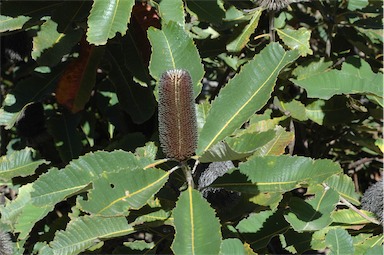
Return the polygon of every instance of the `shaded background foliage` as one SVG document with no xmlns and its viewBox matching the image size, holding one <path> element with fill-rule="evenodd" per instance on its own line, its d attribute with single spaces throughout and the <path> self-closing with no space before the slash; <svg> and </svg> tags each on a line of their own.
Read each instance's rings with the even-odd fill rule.
<svg viewBox="0 0 384 255">
<path fill-rule="evenodd" d="M 1 134 L 0 155 L 11 155 L 28 147 L 35 149 L 24 155 L 40 168 L 4 180 L 2 187 L 7 199 L 14 200 L 18 195 L 18 188 L 34 181 L 51 167 L 63 168 L 70 162 L 90 152 L 121 149 L 141 155 L 140 148 L 146 145 L 144 156 L 164 157 L 147 143 L 154 142 L 158 148 L 157 113 L 157 82 L 161 73 L 169 67 L 169 60 L 161 50 L 166 42 L 170 42 L 176 53 L 177 66 L 190 71 L 194 85 L 200 132 L 213 101 L 220 95 L 221 89 L 232 82 L 240 69 L 270 44 L 269 31 L 271 12 L 257 8 L 259 3 L 252 1 L 184 1 L 170 0 L 139 2 L 128 0 L 118 2 L 118 13 L 112 18 L 105 13 L 106 6 L 117 1 L 5 1 L 1 3 L 1 107 L 0 114 Z M 302 55 L 281 72 L 268 102 L 242 125 L 242 129 L 224 140 L 234 154 L 221 160 L 243 160 L 262 155 L 261 149 L 279 133 L 284 138 L 274 155 L 286 154 L 332 160 L 339 163 L 344 173 L 353 179 L 355 200 L 373 183 L 381 179 L 383 146 L 382 131 L 382 3 L 378 1 L 351 0 L 347 1 L 307 1 L 295 3 L 273 14 L 277 41 L 288 49 L 295 49 Z M 222 224 L 236 226 L 248 248 L 261 253 L 267 252 L 276 253 L 324 250 L 325 245 L 314 244 L 312 240 L 322 240 L 328 244 L 332 243 L 332 237 L 345 237 L 347 249 L 350 235 L 358 236 L 357 231 L 376 236 L 381 227 L 364 222 L 360 228 L 355 225 L 346 231 L 340 228 L 332 229 L 326 240 L 323 233 L 310 234 L 295 232 L 300 227 L 293 215 L 272 214 L 259 208 L 287 205 L 292 196 L 302 198 L 321 191 L 304 186 L 300 189 L 288 190 L 283 194 L 271 194 L 270 202 L 255 209 L 248 203 L 228 218 L 217 208 Z M 121 237 L 107 241 L 103 247 L 94 247 L 95 252 L 104 253 L 133 251 L 151 249 L 160 253 L 170 253 L 174 229 L 166 224 L 149 225 L 126 238 Z M 75 206 L 79 198 L 70 197 L 56 205 L 54 211 L 49 213 L 31 229 L 29 238 L 13 235 L 28 252 L 39 251 L 42 245 L 52 241 L 56 230 L 65 229 L 70 219 L 81 214 Z M 158 197 L 164 198 L 162 206 L 168 213 L 175 205 L 183 177 L 174 175 Z M 272 241 L 251 243 L 246 240 L 260 240 L 260 235 L 268 235 L 268 230 L 262 229 L 257 235 L 244 229 L 248 222 L 257 221 L 265 217 L 265 228 L 278 221 L 277 231 Z M 236 147 L 240 139 L 248 140 L 246 129 L 250 127 L 261 133 L 250 146 Z M 222 230 L 226 240 L 221 247 L 239 247 L 229 229 Z M 131 222 L 152 211 L 153 207 L 148 205 L 137 209 L 137 217 L 129 215 Z M 295 214 L 304 204 L 303 199 L 294 200 L 290 205 Z M 200 152 L 202 162 L 220 161 L 214 154 L 208 155 Z M 251 208 L 261 215 L 251 216 L 241 223 L 241 215 Z M 122 241 L 146 240 L 136 246 L 123 247 Z M 306 240 L 307 244 L 297 245 L 293 237 Z M 240 171 L 250 177 L 245 165 Z M 354 239 L 355 243 L 363 243 L 361 236 Z M 311 234 L 324 237 L 319 239 L 313 238 Z M 186 45 L 184 49 L 178 49 L 179 44 Z M 241 176 L 229 179 L 241 180 Z M 325 208 L 324 214 L 332 213 Z M 110 178 L 119 179 L 112 174 Z"/>
</svg>

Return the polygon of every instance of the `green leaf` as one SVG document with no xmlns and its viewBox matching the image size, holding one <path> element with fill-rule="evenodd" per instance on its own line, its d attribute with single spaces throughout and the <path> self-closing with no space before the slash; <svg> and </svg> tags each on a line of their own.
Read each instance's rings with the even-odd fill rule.
<svg viewBox="0 0 384 255">
<path fill-rule="evenodd" d="M 226 141 L 231 149 L 236 152 L 241 153 L 249 153 L 253 152 L 262 146 L 263 146 L 275 138 L 275 131 L 273 130 L 269 130 L 265 132 L 255 133 L 245 133 L 237 137 L 227 137 Z"/>
<path fill-rule="evenodd" d="M 331 255 L 354 254 L 354 250 L 353 245 L 352 238 L 346 230 L 342 229 L 338 228 L 340 229 L 332 229 L 327 233 L 326 238 L 325 240 L 327 245 L 330 249 L 331 250 L 330 255 Z"/>
<path fill-rule="evenodd" d="M 332 220 L 330 216 L 331 212 L 334 210 L 336 205 L 339 200 L 339 196 L 334 190 L 330 189 L 323 189 L 315 193 L 315 198 L 305 201 L 299 198 L 293 197 L 289 203 L 290 208 L 291 212 L 286 215 L 285 218 L 292 226 L 296 232 L 319 230 L 331 224 Z"/>
<path fill-rule="evenodd" d="M 265 211 L 258 213 L 252 214 L 247 218 L 240 221 L 236 228 L 247 241 L 255 251 L 256 250 L 266 247 L 272 238 L 287 231 L 290 227 L 288 223 L 284 219 L 282 211 L 279 210 L 275 212 L 269 211 Z"/>
<path fill-rule="evenodd" d="M 292 132 L 287 132 L 283 127 L 279 126 L 278 125 L 275 129 L 276 133 L 274 139 L 263 146 L 262 146 L 256 150 L 256 151 L 250 159 L 254 157 L 270 155 L 280 155 L 284 153 L 285 152 L 285 148 L 294 140 L 294 133 Z"/>
<path fill-rule="evenodd" d="M 107 52 L 108 57 L 112 66 L 109 77 L 113 84 L 116 89 L 116 93 L 119 99 L 119 103 L 126 112 L 130 115 L 134 123 L 140 124 L 146 121 L 154 114 L 155 108 L 155 101 L 152 90 L 148 87 L 143 87 L 133 81 L 133 79 L 129 71 L 125 61 L 120 56 L 124 53 L 118 49 L 112 49 L 112 52 L 108 51 Z"/>
<path fill-rule="evenodd" d="M 197 0 L 187 0 L 186 3 L 187 7 L 194 13 L 198 16 L 199 20 L 206 21 L 212 23 L 221 23 L 223 18 L 224 18 L 225 14 L 223 7 L 219 4 L 218 0 L 201 1 Z"/>
<path fill-rule="evenodd" d="M 52 19 L 47 19 L 41 26 L 39 31 L 37 32 L 37 36 L 33 38 L 33 47 L 31 55 L 34 60 L 38 59 L 44 50 L 45 50 L 51 47 L 58 42 L 64 37 L 64 34 L 60 33 L 57 32 L 57 23 L 51 20 Z"/>
<path fill-rule="evenodd" d="M 30 20 L 30 17 L 24 16 L 12 17 L 1 15 L 0 16 L 0 32 L 12 31 L 14 30 L 21 29 L 25 23 L 29 20 Z"/>
<path fill-rule="evenodd" d="M 254 33 L 255 30 L 258 25 L 260 17 L 262 13 L 262 9 L 258 7 L 252 14 L 252 18 L 249 22 L 245 27 L 240 35 L 234 40 L 227 45 L 226 48 L 229 52 L 238 52 L 242 50 L 248 42 L 250 40 L 250 36 Z"/>
<path fill-rule="evenodd" d="M 306 114 L 309 119 L 316 123 L 320 125 L 333 126 L 339 124 L 344 124 L 349 122 L 356 117 L 347 106 L 348 102 L 346 98 L 342 96 L 336 96 L 326 101 L 322 100 L 317 100 L 306 106 Z"/>
<path fill-rule="evenodd" d="M 61 73 L 52 73 L 44 75 L 33 73 L 31 77 L 24 79 L 17 83 L 15 88 L 7 95 L 3 103 L 3 106 L 0 110 L 0 125 L 5 126 L 5 129 L 9 129 L 13 127 L 22 114 L 24 109 L 27 105 L 29 103 L 40 100 L 42 98 L 46 95 L 52 93 L 56 87 L 58 78 Z"/>
<path fill-rule="evenodd" d="M 34 190 L 31 195 L 34 204 L 38 206 L 47 205 L 53 205 L 67 197 L 87 187 L 90 183 L 99 178 L 106 172 L 116 172 L 124 170 L 128 172 L 146 167 L 131 153 L 121 151 L 107 152 L 99 151 L 94 153 L 89 153 L 75 160 L 71 161 L 69 165 L 63 169 L 59 170 L 54 168 L 39 177 L 33 184 Z"/>
<path fill-rule="evenodd" d="M 335 95 L 342 94 L 354 94 L 358 93 L 367 94 L 373 94 L 382 97 L 383 93 L 383 75 L 380 73 L 373 73 L 368 63 L 361 59 L 354 63 L 354 65 L 349 63 L 343 63 L 342 70 L 328 69 L 321 72 L 315 72 L 311 73 L 311 68 L 308 68 L 308 73 L 305 78 L 291 79 L 295 84 L 302 87 L 307 91 L 308 97 L 324 99 L 328 99 Z"/>
<path fill-rule="evenodd" d="M 14 177 L 20 176 L 22 177 L 27 176 L 33 174 L 39 165 L 49 163 L 48 161 L 42 160 L 33 160 L 34 150 L 30 148 L 26 148 L 20 151 L 16 151 L 9 155 L 2 156 L 0 159 L 0 180 L 5 181 L 10 181 Z"/>
<path fill-rule="evenodd" d="M 198 132 L 199 134 L 206 121 L 207 116 L 210 109 L 211 105 L 208 101 L 204 101 L 204 102 L 197 104 L 196 105 L 196 115 L 198 130 Z"/>
<path fill-rule="evenodd" d="M 169 22 L 169 21 L 173 21 L 183 26 L 185 25 L 184 14 L 184 5 L 182 0 L 169 0 L 165 1 L 161 1 L 159 4 L 159 10 L 160 16 L 162 19 L 163 24 L 165 24 Z"/>
<path fill-rule="evenodd" d="M 294 69 L 293 74 L 293 75 L 297 76 L 298 81 L 299 80 L 306 79 L 311 76 L 315 75 L 319 75 L 327 71 L 332 65 L 332 61 L 324 62 L 324 58 L 322 58 L 318 61 L 309 63 L 309 64 L 304 66 L 300 65 Z"/>
<path fill-rule="evenodd" d="M 125 35 L 127 29 L 127 25 L 130 19 L 132 8 L 134 4 L 134 0 L 123 0 L 125 1 L 113 0 L 108 1 L 100 0 L 95 0 L 93 3 L 88 20 L 87 41 L 92 44 L 99 45 L 103 45 L 107 43 L 107 40 L 113 38 L 118 31 L 121 35 Z"/>
<path fill-rule="evenodd" d="M 239 74 L 234 77 L 220 92 L 219 96 L 214 101 L 206 122 L 200 134 L 197 151 L 196 154 L 200 156 L 212 146 L 232 133 L 238 128 L 267 102 L 273 89 L 278 73 L 288 64 L 298 57 L 297 52 L 285 52 L 283 48 L 277 43 L 271 43 L 264 49 L 252 60 L 243 67 Z"/>
<path fill-rule="evenodd" d="M 19 240 L 23 240 L 29 236 L 29 233 L 32 229 L 36 221 L 44 217 L 53 208 L 44 206 L 34 206 L 31 202 L 31 192 L 33 191 L 32 184 L 28 184 L 21 187 L 18 191 L 18 195 L 16 199 L 11 201 L 7 201 L 5 205 L 0 207 L 1 217 L 1 222 L 6 223 L 13 226 L 14 231 L 20 233 L 18 237 Z"/>
<path fill-rule="evenodd" d="M 47 123 L 47 127 L 48 131 L 53 137 L 55 142 L 56 148 L 59 152 L 61 158 L 64 162 L 68 162 L 79 157 L 82 151 L 83 147 L 80 134 L 77 128 L 79 124 L 80 120 L 80 115 L 74 115 L 67 112 L 62 113 L 64 114 L 57 114 L 48 119 Z"/>
<path fill-rule="evenodd" d="M 215 211 L 211 208 L 209 204 L 201 195 L 198 191 L 189 187 L 186 191 L 182 192 L 173 211 L 175 230 L 175 238 L 172 244 L 172 249 L 176 255 L 180 254 L 219 254 L 221 242 L 221 237 L 220 224 L 218 220 L 215 216 Z"/>
<path fill-rule="evenodd" d="M 237 160 L 245 158 L 253 154 L 252 153 L 252 152 L 243 153 L 239 153 L 230 148 L 230 146 L 225 142 L 220 142 L 213 146 L 200 157 L 199 158 L 199 162 L 203 163 L 220 161 Z"/>
<path fill-rule="evenodd" d="M 100 242 L 101 239 L 109 239 L 113 237 L 122 236 L 135 232 L 134 228 L 129 225 L 125 217 L 114 217 L 110 218 L 91 216 L 83 216 L 71 221 L 68 225 L 65 231 L 59 231 L 57 232 L 53 241 L 49 243 L 49 249 L 47 245 L 45 249 L 41 254 L 61 254 L 74 255 L 79 253 L 94 245 L 96 242 Z"/>
<path fill-rule="evenodd" d="M 353 11 L 354 11 L 358 9 L 362 9 L 368 6 L 369 4 L 369 0 L 349 0 L 348 3 L 348 10 Z"/>
<path fill-rule="evenodd" d="M 162 31 L 151 27 L 148 30 L 148 37 L 152 47 L 152 52 L 149 69 L 152 76 L 157 80 L 159 80 L 162 74 L 166 71 L 172 69 L 183 69 L 188 70 L 191 76 L 194 88 L 194 93 L 195 97 L 200 93 L 201 87 L 200 81 L 203 77 L 204 71 L 197 49 L 192 40 L 180 25 L 175 22 L 171 21 L 162 26 Z"/>
<path fill-rule="evenodd" d="M 329 178 L 325 181 L 326 184 L 337 192 L 339 193 L 339 195 L 346 199 L 355 205 L 360 205 L 359 198 L 360 200 L 360 196 L 359 194 L 355 192 L 355 187 L 353 182 L 351 178 L 344 174 L 340 174 L 342 175 L 334 175 Z"/>
<path fill-rule="evenodd" d="M 327 159 L 315 160 L 304 157 L 281 155 L 283 156 L 275 156 L 255 157 L 246 162 L 239 165 L 240 172 L 248 176 L 248 177 L 251 182 L 256 184 L 260 192 L 285 192 L 301 186 L 303 184 L 308 184 L 310 183 L 317 184 L 322 182 L 329 177 L 334 174 L 342 172 L 342 170 L 338 164 Z"/>
<path fill-rule="evenodd" d="M 220 253 L 220 255 L 235 255 L 233 254 L 240 255 L 244 255 L 246 254 L 245 249 L 243 244 L 239 239 L 231 238 L 230 239 L 226 239 L 222 241 Z"/>
<path fill-rule="evenodd" d="M 278 101 L 279 103 L 279 107 L 285 114 L 289 114 L 291 117 L 300 121 L 304 121 L 309 119 L 308 118 L 306 114 L 306 110 L 305 106 L 301 102 L 296 100 L 292 100 L 291 102 L 286 102 Z"/>
<path fill-rule="evenodd" d="M 312 55 L 312 51 L 310 47 L 309 41 L 311 36 L 311 31 L 303 27 L 302 27 L 297 30 L 296 30 L 289 28 L 279 29 L 277 28 L 276 30 L 279 36 L 287 46 L 291 49 L 298 49 L 300 53 L 300 55 L 304 57 L 308 54 Z"/>
<path fill-rule="evenodd" d="M 140 169 L 136 169 L 128 172 L 124 170 L 118 172 L 103 174 L 102 177 L 93 182 L 93 188 L 88 193 L 88 201 L 81 200 L 79 203 L 82 209 L 92 214 L 106 216 L 127 215 L 129 209 L 139 209 L 163 186 L 168 179 L 170 172 L 166 172 L 161 170 L 151 168 L 146 170 Z"/>
<path fill-rule="evenodd" d="M 306 251 L 310 250 L 311 248 L 312 233 L 311 232 L 307 232 L 299 233 L 291 229 L 286 232 L 285 233 L 280 235 L 280 239 L 283 248 L 293 254 L 302 254 Z"/>
<path fill-rule="evenodd" d="M 333 211 L 331 215 L 332 218 L 334 222 L 346 224 L 351 225 L 355 225 L 367 224 L 371 222 L 369 221 L 354 211 L 350 209 L 343 209 L 341 210 Z M 371 217 L 375 218 L 374 214 L 372 213 L 361 210 L 364 213 Z"/>
</svg>

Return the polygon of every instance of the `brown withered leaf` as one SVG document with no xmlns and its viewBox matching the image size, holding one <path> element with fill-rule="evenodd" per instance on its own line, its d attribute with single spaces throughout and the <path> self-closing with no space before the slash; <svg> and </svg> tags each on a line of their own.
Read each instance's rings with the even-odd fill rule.
<svg viewBox="0 0 384 255">
<path fill-rule="evenodd" d="M 56 98 L 58 103 L 68 108 L 71 112 L 75 113 L 83 109 L 90 97 L 95 84 L 97 67 L 100 59 L 105 48 L 91 45 L 83 38 L 80 43 L 80 50 L 79 57 L 68 64 L 59 81 L 56 91 Z"/>
</svg>

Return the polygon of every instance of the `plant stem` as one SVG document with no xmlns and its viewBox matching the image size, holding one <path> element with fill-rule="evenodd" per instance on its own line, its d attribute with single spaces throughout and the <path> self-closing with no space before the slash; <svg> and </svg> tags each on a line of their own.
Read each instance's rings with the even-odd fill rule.
<svg viewBox="0 0 384 255">
<path fill-rule="evenodd" d="M 187 162 L 181 162 L 181 166 L 183 170 L 187 182 L 189 187 L 194 188 L 195 188 L 194 182 L 193 179 L 192 173 L 187 164 L 185 163 Z"/>
<path fill-rule="evenodd" d="M 365 219 L 375 224 L 381 225 L 380 224 L 380 222 L 373 218 L 368 216 L 358 209 L 352 204 L 349 202 L 344 198 L 340 195 L 339 198 L 341 203 L 348 207 L 349 208 L 354 211 Z M 324 183 L 322 184 L 325 189 L 329 189 L 330 187 L 326 184 Z"/>
</svg>

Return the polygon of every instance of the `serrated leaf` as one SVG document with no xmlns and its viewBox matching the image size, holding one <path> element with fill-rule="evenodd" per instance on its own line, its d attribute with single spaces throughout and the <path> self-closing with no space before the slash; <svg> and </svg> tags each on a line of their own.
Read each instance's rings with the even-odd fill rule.
<svg viewBox="0 0 384 255">
<path fill-rule="evenodd" d="M 126 235 L 135 232 L 134 228 L 130 225 L 128 223 L 125 217 L 114 217 L 110 218 L 91 216 L 84 216 L 75 219 L 69 223 L 65 231 L 59 231 L 57 232 L 53 241 L 49 243 L 50 251 L 46 250 L 43 254 L 50 254 L 47 252 L 51 252 L 54 254 L 72 255 L 78 254 L 90 247 L 96 242 L 100 242 L 100 239 L 108 239 L 114 237 Z"/>
<path fill-rule="evenodd" d="M 170 172 L 166 172 L 161 170 L 151 168 L 145 170 L 141 169 L 137 169 L 130 171 L 121 171 L 113 173 L 108 173 L 93 182 L 93 188 L 88 193 L 88 201 L 81 200 L 79 203 L 82 209 L 92 214 L 106 216 L 127 215 L 129 209 L 139 209 L 163 186 L 168 179 Z"/>
<path fill-rule="evenodd" d="M 280 240 L 284 249 L 288 250 L 290 253 L 295 254 L 302 254 L 306 251 L 311 249 L 311 246 L 310 246 L 312 238 L 312 234 L 311 232 L 307 232 L 299 233 L 291 229 L 286 232 L 285 233 L 280 235 Z"/>
<path fill-rule="evenodd" d="M 357 10 L 358 9 L 362 9 L 367 6 L 369 5 L 369 0 L 349 0 L 348 3 L 348 10 L 353 11 Z"/>
<path fill-rule="evenodd" d="M 342 229 L 332 229 L 327 233 L 325 241 L 326 241 L 327 246 L 331 249 L 330 255 L 331 255 L 354 254 L 354 250 L 353 245 L 352 238 L 346 230 Z"/>
<path fill-rule="evenodd" d="M 41 26 L 39 32 L 37 32 L 37 36 L 33 38 L 33 47 L 31 55 L 34 60 L 38 59 L 44 50 L 45 50 L 51 47 L 58 42 L 64 37 L 64 34 L 60 33 L 57 32 L 57 23 L 51 20 L 52 19 L 47 19 Z"/>
<path fill-rule="evenodd" d="M 274 139 L 263 146 L 262 146 L 256 150 L 252 157 L 248 158 L 250 159 L 254 157 L 270 155 L 281 155 L 285 152 L 285 148 L 293 141 L 295 136 L 293 132 L 287 132 L 283 127 L 279 126 L 275 127 L 276 134 L 274 138 Z"/>
<path fill-rule="evenodd" d="M 9 155 L 2 156 L 0 159 L 0 180 L 6 181 L 10 181 L 14 177 L 20 176 L 22 177 L 30 175 L 34 173 L 38 166 L 45 163 L 49 163 L 48 161 L 42 160 L 34 160 L 32 156 L 33 156 L 33 149 L 29 148 L 26 148 L 20 151 L 16 151 Z"/>
<path fill-rule="evenodd" d="M 225 13 L 222 6 L 220 5 L 218 1 L 220 0 L 201 1 L 191 0 L 187 0 L 186 3 L 187 7 L 198 16 L 199 20 L 206 21 L 212 23 L 221 23 L 221 22 L 225 15 Z"/>
<path fill-rule="evenodd" d="M 122 106 L 123 110 L 127 112 L 135 123 L 140 124 L 148 120 L 153 114 L 155 110 L 155 100 L 151 88 L 147 87 L 143 87 L 133 81 L 133 78 L 130 73 L 126 64 L 126 61 L 120 57 L 123 53 L 122 48 L 118 47 L 112 48 L 111 46 L 111 51 L 109 50 L 107 51 L 107 55 L 112 67 L 110 71 L 109 77 L 112 83 L 116 90 L 120 105 Z"/>
<path fill-rule="evenodd" d="M 301 184 L 308 183 L 318 184 L 334 174 L 342 172 L 342 170 L 338 164 L 327 159 L 314 160 L 310 158 L 293 156 L 282 155 L 280 156 L 275 156 L 255 157 L 246 162 L 239 165 L 240 172 L 248 176 L 248 177 L 251 182 L 256 184 L 260 192 L 285 192 L 301 186 Z"/>
<path fill-rule="evenodd" d="M 275 131 L 273 130 L 268 130 L 268 131 L 257 133 L 245 133 L 237 137 L 228 137 L 226 140 L 227 143 L 232 150 L 239 153 L 251 153 L 263 146 L 275 138 Z"/>
<path fill-rule="evenodd" d="M 339 193 L 339 195 L 346 199 L 355 205 L 360 205 L 360 196 L 359 194 L 355 192 L 355 187 L 353 182 L 351 178 L 344 174 L 340 174 L 342 175 L 334 175 L 329 178 L 325 181 L 326 184 L 337 192 Z"/>
<path fill-rule="evenodd" d="M 283 102 L 279 101 L 280 106 L 282 111 L 285 113 L 290 115 L 291 117 L 300 121 L 304 121 L 309 119 L 308 118 L 306 114 L 306 109 L 304 105 L 300 102 L 296 100 L 292 100 L 291 102 Z"/>
<path fill-rule="evenodd" d="M 347 105 L 348 103 L 346 97 L 336 96 L 326 101 L 322 100 L 317 100 L 306 106 L 306 114 L 309 119 L 316 123 L 320 125 L 325 125 L 330 126 L 340 124 L 347 123 L 356 118 L 355 114 L 349 109 Z"/>
<path fill-rule="evenodd" d="M 159 4 L 159 12 L 162 19 L 163 23 L 168 23 L 169 21 L 173 21 L 183 26 L 185 25 L 184 16 L 184 5 L 182 0 L 170 0 L 166 1 L 161 1 Z"/>
<path fill-rule="evenodd" d="M 268 101 L 279 72 L 287 65 L 298 57 L 298 52 L 285 52 L 283 48 L 277 43 L 272 43 L 260 52 L 255 58 L 245 65 L 239 73 L 221 90 L 219 95 L 214 101 L 206 122 L 200 134 L 198 146 L 196 154 L 200 156 L 212 146 L 232 133 L 238 128 Z"/>
<path fill-rule="evenodd" d="M 192 40 L 182 26 L 173 21 L 171 21 L 162 26 L 162 30 L 159 30 L 152 27 L 148 29 L 148 37 L 152 46 L 152 52 L 149 69 L 152 76 L 157 80 L 159 80 L 161 76 L 165 71 L 173 69 L 183 69 L 188 70 L 191 76 L 194 89 L 195 98 L 200 93 L 201 87 L 200 81 L 203 77 L 204 71 L 197 49 Z"/>
<path fill-rule="evenodd" d="M 354 211 L 350 209 L 343 209 L 341 210 L 333 211 L 331 215 L 332 218 L 334 222 L 346 224 L 350 225 L 359 224 L 366 224 L 371 222 L 369 221 Z M 373 218 L 375 218 L 374 214 L 372 213 L 361 210 L 364 213 Z"/>
<path fill-rule="evenodd" d="M 117 151 L 109 152 L 100 151 L 93 153 L 89 153 L 75 160 L 71 161 L 69 165 L 63 169 L 59 170 L 54 168 L 39 177 L 33 184 L 34 191 L 32 192 L 31 196 L 35 205 L 52 205 L 75 193 L 84 188 L 93 181 L 101 177 L 104 172 L 133 171 L 136 169 L 141 169 L 145 167 L 133 154 L 122 151 Z"/>
<path fill-rule="evenodd" d="M 324 189 L 320 191 L 315 193 L 315 198 L 305 201 L 299 198 L 293 197 L 289 203 L 291 213 L 290 211 L 286 216 L 285 214 L 285 219 L 291 224 L 295 231 L 299 232 L 306 231 L 312 231 L 319 230 L 331 224 L 332 220 L 330 216 L 331 212 L 334 210 L 336 205 L 339 200 L 339 195 L 334 190 L 330 189 Z"/>
<path fill-rule="evenodd" d="M 275 212 L 269 211 L 265 211 L 258 213 L 252 215 L 245 219 L 241 220 L 236 228 L 238 230 L 251 246 L 253 250 L 257 250 L 266 247 L 272 238 L 287 231 L 290 227 L 288 223 L 284 219 L 282 211 L 279 210 Z"/>
<path fill-rule="evenodd" d="M 180 254 L 219 254 L 221 242 L 221 234 L 219 221 L 215 215 L 215 211 L 211 208 L 209 204 L 198 191 L 189 187 L 186 191 L 182 192 L 176 204 L 173 214 L 175 229 L 175 238 L 172 244 L 172 249 L 176 255 Z"/>
<path fill-rule="evenodd" d="M 0 15 L 0 32 L 12 31 L 14 30 L 21 29 L 26 22 L 32 18 L 25 16 L 23 16 L 23 15 L 15 17 L 11 17 L 2 15 Z"/>
<path fill-rule="evenodd" d="M 238 37 L 227 45 L 226 48 L 229 52 L 238 52 L 242 50 L 248 42 L 250 39 L 250 37 L 254 32 L 257 26 L 258 26 L 259 20 L 263 10 L 261 8 L 257 8 L 252 14 L 252 18 L 246 26 Z"/>
<path fill-rule="evenodd" d="M 93 3 L 88 20 L 87 41 L 92 44 L 99 45 L 103 45 L 107 43 L 107 40 L 113 38 L 118 31 L 121 35 L 125 35 L 127 29 L 127 25 L 129 21 L 131 14 L 132 8 L 134 4 L 134 0 L 127 0 L 123 1 L 115 0 L 106 1 L 102 0 L 95 0 Z"/>
<path fill-rule="evenodd" d="M 19 188 L 18 195 L 16 199 L 8 202 L 3 206 L 0 207 L 1 217 L 1 222 L 6 223 L 13 226 L 14 231 L 20 233 L 18 237 L 19 240 L 22 240 L 28 237 L 29 233 L 32 229 L 37 219 L 43 218 L 53 208 L 42 206 L 35 206 L 31 204 L 31 192 L 33 191 L 32 184 L 28 184 Z"/>
<path fill-rule="evenodd" d="M 7 95 L 3 103 L 3 106 L 0 110 L 0 125 L 5 126 L 6 130 L 12 128 L 23 113 L 23 109 L 30 103 L 39 100 L 48 94 L 52 93 L 56 87 L 58 78 L 60 74 L 55 72 L 45 75 L 40 75 L 33 73 L 31 77 L 24 79 L 17 83 L 15 88 Z"/>
<path fill-rule="evenodd" d="M 344 94 L 354 94 L 358 93 L 367 94 L 373 94 L 382 98 L 383 92 L 383 77 L 382 73 L 373 73 L 368 63 L 361 59 L 360 59 L 357 67 L 349 63 L 343 63 L 342 70 L 328 69 L 320 73 L 318 72 L 314 73 L 308 73 L 307 78 L 297 79 L 291 79 L 295 84 L 303 88 L 307 91 L 308 97 L 313 98 L 328 99 L 335 95 Z M 312 70 L 308 69 L 307 71 L 309 72 Z"/>
<path fill-rule="evenodd" d="M 230 238 L 222 241 L 220 252 L 220 255 L 235 255 L 233 254 L 240 255 L 244 255 L 246 254 L 244 245 L 243 244 L 239 239 L 231 238 Z"/>
<path fill-rule="evenodd" d="M 225 142 L 219 142 L 208 150 L 201 156 L 199 158 L 199 162 L 203 163 L 220 161 L 237 160 L 245 158 L 253 154 L 252 153 L 252 152 L 243 153 L 239 153 L 230 148 L 230 146 Z"/>
<path fill-rule="evenodd" d="M 287 46 L 291 49 L 298 49 L 300 53 L 300 55 L 304 57 L 308 54 L 312 54 L 313 53 L 310 47 L 309 40 L 311 35 L 311 31 L 303 27 L 302 27 L 297 30 L 296 30 L 289 28 L 280 29 L 276 28 L 276 30 L 279 36 Z"/>
<path fill-rule="evenodd" d="M 55 142 L 55 146 L 59 153 L 60 157 L 64 162 L 68 162 L 79 157 L 82 151 L 83 145 L 82 146 L 81 136 L 77 128 L 80 121 L 80 116 L 71 114 L 67 112 L 62 113 L 64 114 L 56 114 L 47 120 L 47 130 L 52 136 Z"/>
</svg>

